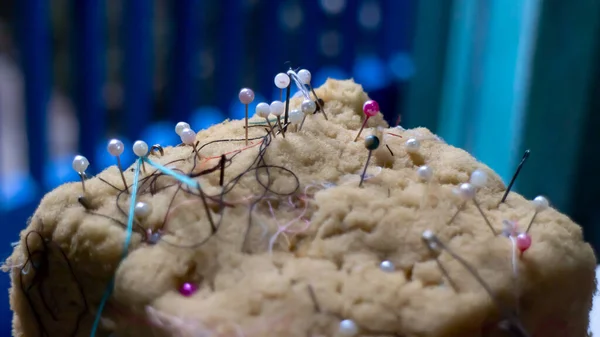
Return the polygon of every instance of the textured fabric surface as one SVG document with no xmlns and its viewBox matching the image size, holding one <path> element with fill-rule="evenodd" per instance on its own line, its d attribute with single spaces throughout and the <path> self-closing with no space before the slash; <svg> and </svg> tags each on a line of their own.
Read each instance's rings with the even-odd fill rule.
<svg viewBox="0 0 600 337">
<path fill-rule="evenodd" d="M 256 161 L 258 153 L 266 144 L 264 127 L 251 127 L 249 147 L 242 141 L 209 143 L 218 139 L 244 139 L 244 120 L 228 121 L 198 133 L 201 160 L 195 159 L 191 146 L 165 147 L 163 155 L 149 155 L 151 160 L 186 173 L 197 173 L 217 167 L 222 153 L 232 160 L 226 165 L 224 203 L 220 203 L 219 169 L 197 178 L 208 198 L 207 203 L 214 221 L 219 224 L 217 234 L 211 237 L 209 220 L 201 199 L 188 188 L 180 189 L 172 177 L 154 175 L 155 169 L 146 165 L 137 199 L 152 205 L 151 215 L 137 221 L 127 257 L 121 262 L 130 195 L 118 191 L 124 187 L 116 166 L 85 182 L 90 211 L 76 201 L 82 192 L 81 183 L 65 184 L 45 196 L 9 260 L 13 285 L 10 293 L 15 336 L 40 336 L 40 326 L 51 336 L 87 336 L 103 292 L 114 275 L 114 292 L 102 315 L 102 326 L 97 336 L 265 336 L 339 336 L 339 321 L 352 318 L 360 336 L 448 337 L 508 336 L 497 327 L 503 319 L 498 306 L 474 277 L 445 251 L 435 255 L 423 244 L 422 233 L 429 229 L 476 270 L 503 306 L 515 310 L 532 337 L 586 337 L 595 283 L 596 258 L 590 246 L 583 241 L 581 228 L 566 216 L 551 208 L 538 214 L 531 230 L 533 245 L 513 263 L 513 245 L 507 237 L 494 236 L 473 202 L 467 203 L 449 225 L 449 221 L 463 203 L 453 191 L 477 168 L 488 173 L 488 183 L 477 192 L 476 199 L 496 231 L 501 232 L 503 220 L 516 221 L 522 230 L 534 214 L 531 202 L 512 192 L 504 204 L 498 204 L 506 187 L 497 175 L 464 151 L 448 145 L 424 128 L 408 130 L 389 128 L 380 115 L 371 118 L 359 142 L 353 141 L 363 121 L 362 104 L 369 98 L 355 82 L 330 80 L 316 92 L 325 100 L 328 121 L 320 114 L 309 116 L 300 132 L 293 125 L 285 135 L 270 139 L 262 161 Z M 382 142 L 373 154 L 362 189 L 358 184 L 368 155 L 362 137 L 378 133 Z M 185 298 L 177 291 L 182 282 L 193 282 L 200 287 L 194 295 Z M 425 163 L 434 170 L 432 182 L 419 181 L 416 169 Z M 417 154 L 408 154 L 404 144 L 410 137 L 420 140 L 421 148 Z M 164 233 L 158 243 L 149 243 L 146 230 Z M 384 260 L 394 262 L 395 272 L 383 272 L 378 265 Z M 124 174 L 129 184 L 134 180 L 131 167 Z M 445 278 L 435 258 L 448 272 L 451 282 Z M 264 166 L 240 176 L 257 162 Z M 295 98 L 290 105 L 297 108 L 301 101 Z"/>
</svg>

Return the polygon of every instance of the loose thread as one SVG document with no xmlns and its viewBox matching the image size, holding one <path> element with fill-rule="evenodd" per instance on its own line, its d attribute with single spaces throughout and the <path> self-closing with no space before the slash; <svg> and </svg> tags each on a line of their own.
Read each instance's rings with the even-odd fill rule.
<svg viewBox="0 0 600 337">
<path fill-rule="evenodd" d="M 133 227 L 136 197 L 138 189 L 138 183 L 141 165 L 143 162 L 143 158 L 137 159 L 134 175 L 134 180 L 132 188 L 131 198 L 129 210 L 126 234 L 121 261 L 125 259 L 130 244 Z M 91 331 L 90 337 L 95 337 L 101 318 L 102 312 L 111 295 L 114 284 L 114 275 L 106 289 L 99 306 Z"/>
<path fill-rule="evenodd" d="M 144 156 L 143 160 L 158 170 L 165 174 L 173 177 L 176 179 L 192 188 L 195 188 L 199 186 L 198 182 L 184 174 L 178 173 L 175 171 L 156 163 L 149 159 L 145 157 Z"/>
</svg>

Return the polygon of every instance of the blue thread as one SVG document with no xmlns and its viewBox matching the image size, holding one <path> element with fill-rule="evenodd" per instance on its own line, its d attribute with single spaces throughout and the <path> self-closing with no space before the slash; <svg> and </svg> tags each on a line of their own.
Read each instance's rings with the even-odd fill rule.
<svg viewBox="0 0 600 337">
<path fill-rule="evenodd" d="M 191 178 L 183 174 L 178 173 L 168 168 L 158 164 L 145 157 L 144 156 L 143 160 L 150 165 L 154 167 L 163 173 L 171 176 L 183 183 L 191 187 L 195 188 L 199 188 L 201 186 L 198 182 Z"/>
<path fill-rule="evenodd" d="M 132 232 L 136 198 L 138 187 L 140 168 L 143 160 L 144 159 L 140 158 L 136 161 L 136 165 L 134 175 L 134 180 L 132 188 L 130 205 L 129 210 L 127 228 L 123 251 L 121 261 L 125 259 L 131 239 Z M 109 283 L 106 289 L 99 306 L 92 328 L 91 332 L 90 337 L 95 337 L 96 332 L 99 324 L 102 312 L 112 292 L 113 287 L 114 283 L 114 276 Z"/>
</svg>

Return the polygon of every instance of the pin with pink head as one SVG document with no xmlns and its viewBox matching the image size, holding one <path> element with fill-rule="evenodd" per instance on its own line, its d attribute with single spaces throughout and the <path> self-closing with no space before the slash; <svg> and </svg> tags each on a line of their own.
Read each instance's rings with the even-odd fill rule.
<svg viewBox="0 0 600 337">
<path fill-rule="evenodd" d="M 248 144 L 248 108 L 249 104 L 253 102 L 255 95 L 252 89 L 246 88 L 244 88 L 240 90 L 238 97 L 241 103 L 245 105 L 245 142 L 247 146 Z"/>
<path fill-rule="evenodd" d="M 516 245 L 518 250 L 522 253 L 529 249 L 532 243 L 532 239 L 530 235 L 527 233 L 521 233 L 517 235 L 516 240 Z"/>
<path fill-rule="evenodd" d="M 369 100 L 364 103 L 363 107 L 363 111 L 365 115 L 365 119 L 354 141 L 356 142 L 360 136 L 367 123 L 369 118 L 374 116 L 378 114 L 380 111 L 379 106 L 377 102 L 373 100 Z"/>
<path fill-rule="evenodd" d="M 193 295 L 198 289 L 198 288 L 195 284 L 188 282 L 186 282 L 182 284 L 179 289 L 180 294 L 186 297 L 189 297 Z"/>
</svg>

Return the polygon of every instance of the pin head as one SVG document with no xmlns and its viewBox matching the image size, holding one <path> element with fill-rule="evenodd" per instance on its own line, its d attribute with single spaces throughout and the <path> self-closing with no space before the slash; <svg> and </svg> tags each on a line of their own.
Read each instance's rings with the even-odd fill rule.
<svg viewBox="0 0 600 337">
<path fill-rule="evenodd" d="M 385 260 L 380 263 L 380 269 L 385 272 L 391 272 L 395 271 L 395 266 L 391 261 Z"/>
<path fill-rule="evenodd" d="M 298 124 L 301 123 L 304 117 L 303 113 L 298 109 L 295 109 L 290 111 L 288 117 L 290 122 L 294 124 Z"/>
<path fill-rule="evenodd" d="M 269 115 L 271 111 L 270 105 L 264 102 L 262 102 L 257 104 L 255 112 L 257 116 L 261 117 L 262 118 L 267 118 Z"/>
<path fill-rule="evenodd" d="M 186 282 L 181 285 L 179 290 L 181 295 L 188 297 L 192 295 L 198 290 L 197 286 L 189 282 Z"/>
<path fill-rule="evenodd" d="M 374 135 L 370 135 L 365 138 L 365 147 L 370 151 L 376 150 L 379 146 L 380 145 L 380 141 L 379 138 Z"/>
<path fill-rule="evenodd" d="M 472 200 L 475 196 L 475 188 L 472 184 L 468 183 L 465 183 L 461 184 L 458 190 L 458 195 L 465 201 Z"/>
<path fill-rule="evenodd" d="M 530 248 L 532 241 L 531 236 L 526 233 L 522 233 L 517 236 L 516 243 L 517 247 L 521 253 L 525 251 Z"/>
<path fill-rule="evenodd" d="M 300 80 L 302 84 L 310 84 L 311 80 L 311 72 L 306 69 L 302 69 L 297 73 L 299 80 Z"/>
<path fill-rule="evenodd" d="M 140 201 L 136 203 L 134 210 L 134 215 L 139 218 L 146 218 L 152 211 L 152 206 L 148 203 Z"/>
<path fill-rule="evenodd" d="M 185 129 L 190 129 L 190 125 L 188 123 L 184 122 L 178 122 L 175 127 L 175 131 L 177 134 L 177 135 L 181 136 L 181 132 Z"/>
<path fill-rule="evenodd" d="M 287 74 L 283 73 L 280 73 L 276 75 L 274 79 L 274 82 L 277 88 L 282 89 L 283 89 L 289 86 L 290 82 L 290 78 Z"/>
<path fill-rule="evenodd" d="M 344 336 L 349 336 L 347 337 L 355 336 L 358 332 L 358 328 L 353 320 L 348 319 L 342 320 L 339 325 L 339 333 Z"/>
<path fill-rule="evenodd" d="M 475 187 L 480 188 L 486 185 L 487 181 L 487 173 L 482 170 L 478 169 L 474 171 L 473 171 L 470 178 L 470 183 L 475 186 Z"/>
<path fill-rule="evenodd" d="M 89 162 L 87 158 L 83 156 L 79 155 L 78 155 L 74 157 L 72 164 L 73 169 L 78 173 L 81 174 L 85 172 L 89 166 Z"/>
<path fill-rule="evenodd" d="M 420 143 L 417 139 L 413 138 L 411 138 L 406 141 L 406 151 L 410 153 L 416 153 L 419 151 L 420 147 Z"/>
<path fill-rule="evenodd" d="M 536 212 L 540 212 L 548 208 L 549 207 L 549 203 L 548 199 L 543 196 L 537 196 L 532 202 L 533 206 L 534 205 Z"/>
<path fill-rule="evenodd" d="M 302 103 L 301 105 L 301 109 L 304 114 L 311 114 L 315 112 L 316 110 L 316 103 L 313 101 L 309 99 L 305 99 Z"/>
<path fill-rule="evenodd" d="M 114 139 L 110 140 L 107 146 L 107 150 L 111 155 L 116 157 L 121 155 L 122 154 L 124 150 L 124 146 L 123 142 L 117 139 Z"/>
<path fill-rule="evenodd" d="M 248 88 L 244 88 L 242 89 L 241 89 L 238 96 L 241 103 L 247 105 L 253 102 L 255 95 L 253 90 Z"/>
<path fill-rule="evenodd" d="M 186 144 L 187 145 L 192 145 L 195 143 L 196 139 L 196 133 L 192 130 L 190 128 L 186 128 L 182 130 L 180 136 L 182 143 Z"/>
<path fill-rule="evenodd" d="M 283 115 L 285 109 L 285 105 L 280 101 L 276 100 L 277 101 L 273 101 L 270 106 L 270 112 L 275 116 L 279 116 Z"/>
<path fill-rule="evenodd" d="M 420 180 L 427 182 L 431 180 L 433 176 L 433 170 L 427 165 L 422 165 L 424 166 L 420 166 L 417 170 L 417 174 L 418 174 Z"/>
<path fill-rule="evenodd" d="M 146 156 L 148 152 L 148 146 L 146 142 L 139 140 L 133 144 L 133 151 L 136 156 L 141 157 Z"/>
<path fill-rule="evenodd" d="M 363 110 L 364 114 L 368 117 L 372 117 L 376 115 L 380 112 L 379 106 L 377 102 L 373 100 L 369 100 L 365 102 L 363 106 Z"/>
</svg>

